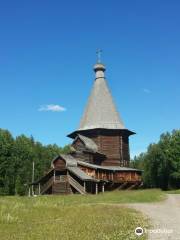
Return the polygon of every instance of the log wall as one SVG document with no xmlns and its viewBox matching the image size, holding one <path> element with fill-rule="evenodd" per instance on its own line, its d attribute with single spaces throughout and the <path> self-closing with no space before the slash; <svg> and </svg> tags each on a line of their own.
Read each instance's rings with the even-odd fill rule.
<svg viewBox="0 0 180 240">
<path fill-rule="evenodd" d="M 115 183 L 122 182 L 131 182 L 142 181 L 141 176 L 141 172 L 131 171 L 114 171 L 99 169 L 94 169 L 87 167 L 83 166 L 79 166 L 86 174 L 92 177 L 100 180 L 104 180 L 111 181 Z"/>
<path fill-rule="evenodd" d="M 106 155 L 106 160 L 102 161 L 101 165 L 113 166 L 121 166 L 128 167 L 129 165 L 130 158 L 129 151 L 129 137 L 126 133 L 118 131 L 116 133 L 115 131 L 111 132 L 111 130 L 107 131 L 108 130 L 104 131 L 102 130 L 95 132 L 86 134 L 86 136 L 92 139 L 98 146 L 99 151 L 103 154 Z"/>
</svg>

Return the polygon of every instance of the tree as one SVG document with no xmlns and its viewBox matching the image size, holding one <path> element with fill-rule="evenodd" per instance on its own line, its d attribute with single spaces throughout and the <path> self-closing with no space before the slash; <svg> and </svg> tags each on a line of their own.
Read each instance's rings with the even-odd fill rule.
<svg viewBox="0 0 180 240">
<path fill-rule="evenodd" d="M 23 135 L 18 136 L 14 139 L 9 131 L 0 129 L 0 195 L 12 195 L 16 194 L 21 195 L 27 194 L 28 189 L 27 188 L 28 184 L 32 182 L 32 163 L 35 162 L 35 180 L 41 177 L 44 173 L 50 167 L 52 159 L 61 153 L 69 153 L 69 146 L 67 145 L 63 148 L 62 148 L 55 144 L 51 145 L 43 146 L 40 142 L 36 142 L 32 136 L 28 137 L 22 134 Z"/>
<path fill-rule="evenodd" d="M 6 130 L 0 129 L 0 194 L 13 194 L 13 188 L 14 180 L 12 172 L 13 172 L 13 168 L 14 152 L 14 140 L 10 132 Z"/>
<path fill-rule="evenodd" d="M 15 185 L 15 194 L 18 195 L 24 195 L 25 191 L 25 186 L 22 182 L 22 178 L 18 175 L 16 178 Z"/>
<path fill-rule="evenodd" d="M 180 188 L 180 130 L 173 130 L 172 133 L 165 133 L 161 135 L 158 143 L 154 144 L 150 144 L 148 148 L 146 153 L 140 155 L 135 157 L 132 163 L 136 167 L 144 170 L 143 177 L 144 183 L 146 187 L 159 187 L 165 190 L 172 188 Z"/>
</svg>

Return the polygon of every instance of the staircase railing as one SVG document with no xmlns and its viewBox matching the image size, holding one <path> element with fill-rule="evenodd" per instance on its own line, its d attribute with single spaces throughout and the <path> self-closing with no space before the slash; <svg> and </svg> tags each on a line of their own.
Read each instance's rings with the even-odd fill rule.
<svg viewBox="0 0 180 240">
<path fill-rule="evenodd" d="M 52 184 L 54 180 L 54 176 L 52 176 L 41 188 L 41 193 L 42 195 L 45 191 L 49 190 L 48 189 Z"/>
<path fill-rule="evenodd" d="M 69 177 L 68 175 L 70 185 L 75 188 L 78 192 L 82 194 L 86 194 L 86 191 L 85 191 L 83 186 L 79 184 L 76 180 L 69 175 Z"/>
</svg>

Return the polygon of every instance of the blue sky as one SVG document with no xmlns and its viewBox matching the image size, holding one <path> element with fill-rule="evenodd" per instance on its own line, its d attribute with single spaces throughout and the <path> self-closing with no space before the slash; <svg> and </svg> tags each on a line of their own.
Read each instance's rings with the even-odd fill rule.
<svg viewBox="0 0 180 240">
<path fill-rule="evenodd" d="M 25 1 L 21 0 L 11 1 L 0 1 L 0 128 L 10 129 L 14 136 L 21 134 L 33 135 L 35 139 L 45 144 L 56 143 L 61 146 L 70 143 L 71 139 L 66 138 L 67 134 L 77 129 L 83 111 L 94 80 L 93 66 L 96 62 L 96 48 L 103 49 L 102 61 L 107 65 L 106 77 L 118 109 L 127 128 L 138 133 L 130 138 L 131 156 L 146 150 L 149 143 L 157 141 L 161 133 L 179 128 L 180 118 L 180 14 L 180 1 L 154 0 L 148 1 L 140 0 L 136 1 L 132 0 L 122 1 L 116 0 L 108 1 L 96 0 L 86 1 L 79 0 L 73 1 L 52 1 L 40 0 Z M 48 110 L 52 110 L 52 105 L 58 105 L 62 107 L 55 106 L 55 111 L 42 111 L 46 105 L 50 105 Z"/>
</svg>

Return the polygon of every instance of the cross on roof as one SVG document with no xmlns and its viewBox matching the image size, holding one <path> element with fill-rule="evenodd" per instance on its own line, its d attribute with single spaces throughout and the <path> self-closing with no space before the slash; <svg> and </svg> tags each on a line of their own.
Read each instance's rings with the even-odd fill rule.
<svg viewBox="0 0 180 240">
<path fill-rule="evenodd" d="M 101 63 L 101 57 L 102 51 L 103 50 L 99 49 L 96 51 L 98 62 L 99 63 Z"/>
</svg>

